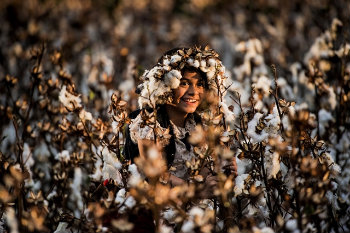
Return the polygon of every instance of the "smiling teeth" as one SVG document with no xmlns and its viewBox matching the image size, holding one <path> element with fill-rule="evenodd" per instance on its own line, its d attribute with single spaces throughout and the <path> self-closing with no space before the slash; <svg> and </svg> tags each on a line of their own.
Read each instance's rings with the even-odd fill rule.
<svg viewBox="0 0 350 233">
<path fill-rule="evenodd" d="M 193 103 L 197 101 L 198 100 L 190 99 L 184 99 L 184 101 Z"/>
</svg>

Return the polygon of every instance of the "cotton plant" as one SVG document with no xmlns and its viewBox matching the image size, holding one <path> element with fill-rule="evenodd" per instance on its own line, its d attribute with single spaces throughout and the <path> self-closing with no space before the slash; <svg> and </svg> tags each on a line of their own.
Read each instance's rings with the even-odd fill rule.
<svg viewBox="0 0 350 233">
<path fill-rule="evenodd" d="M 156 69 L 146 72 L 141 78 L 148 81 L 148 86 L 138 88 L 145 97 L 138 105 L 151 107 L 157 103 L 157 97 L 167 102 L 168 95 L 161 96 L 161 91 L 170 91 L 178 86 L 181 73 L 171 67 L 183 63 L 200 69 L 212 78 L 217 70 L 220 74 L 217 82 L 225 82 L 225 88 L 220 91 L 220 101 L 208 112 L 202 113 L 207 127 L 198 128 L 190 138 L 199 159 L 186 163 L 192 170 L 190 184 L 180 187 L 170 187 L 162 176 L 166 169 L 160 155 L 154 149 L 148 152 L 149 161 L 140 161 L 138 166 L 129 163 L 122 155 L 123 139 L 123 128 L 129 121 L 127 116 L 136 103 L 135 97 L 129 91 L 136 87 L 132 80 L 135 73 L 134 66 L 139 67 L 137 48 L 131 52 L 137 57 L 134 64 L 125 48 L 119 51 L 119 44 L 112 50 L 125 55 L 117 62 L 113 62 L 113 54 L 109 50 L 93 48 L 78 55 L 82 62 L 77 64 L 78 69 L 70 62 L 63 61 L 63 56 L 58 50 L 52 51 L 50 43 L 65 46 L 65 37 L 54 33 L 55 42 L 49 40 L 49 57 L 43 46 L 29 51 L 25 50 L 25 43 L 16 43 L 3 49 L 13 54 L 8 58 L 8 65 L 15 76 L 4 74 L 0 79 L 2 86 L 11 89 L 1 94 L 1 116 L 5 123 L 2 134 L 0 162 L 0 202 L 3 207 L 0 228 L 14 232 L 30 231 L 51 232 L 81 231 L 88 232 L 128 231 L 137 226 L 127 218 L 145 206 L 153 212 L 158 225 L 157 232 L 172 232 L 172 223 L 184 231 L 253 232 L 314 232 L 349 231 L 349 184 L 350 180 L 349 157 L 350 134 L 347 127 L 349 116 L 349 43 L 334 43 L 342 38 L 340 30 L 344 25 L 336 19 L 329 29 L 318 38 L 302 60 L 271 72 L 264 56 L 270 52 L 267 41 L 255 39 L 242 42 L 235 46 L 236 55 L 243 57 L 243 63 L 232 69 L 232 77 L 225 79 L 224 70 L 215 56 L 205 59 L 187 57 L 187 53 L 170 56 L 159 63 Z M 203 178 L 197 171 L 203 162 L 208 162 L 210 169 L 217 174 L 219 182 L 211 200 L 198 200 Z M 135 21 L 131 14 L 126 21 L 122 19 L 111 32 L 121 36 L 129 34 L 125 26 Z M 226 173 L 220 166 L 237 156 L 238 175 Z M 120 74 L 119 67 L 126 65 L 126 82 L 121 82 L 115 94 L 115 78 Z M 20 60 L 18 53 L 34 59 L 27 62 L 30 71 L 16 67 Z M 166 86 L 158 86 L 155 76 L 166 76 Z M 167 133 L 156 131 L 157 138 L 167 138 Z M 145 118 L 151 123 L 155 122 L 154 115 L 150 114 Z M 33 30 L 36 20 L 28 22 L 28 29 Z M 200 146 L 205 141 L 209 142 L 210 147 Z M 176 28 L 181 19 L 177 19 L 172 28 Z M 81 75 L 80 86 L 75 86 Z M 146 50 L 154 51 L 151 44 Z M 101 28 L 110 28 L 106 23 Z M 215 102 L 208 97 L 209 104 Z"/>
</svg>

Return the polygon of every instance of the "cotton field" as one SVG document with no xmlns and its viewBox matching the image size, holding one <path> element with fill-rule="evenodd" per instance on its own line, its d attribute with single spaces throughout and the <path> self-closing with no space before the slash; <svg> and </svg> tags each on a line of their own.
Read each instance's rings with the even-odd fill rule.
<svg viewBox="0 0 350 233">
<path fill-rule="evenodd" d="M 163 232 L 251 232 L 255 233 L 284 232 L 302 233 L 313 232 L 350 232 L 350 77 L 349 3 L 345 1 L 285 1 L 263 0 L 259 1 L 151 0 L 111 1 L 72 0 L 68 1 L 6 0 L 0 4 L 1 33 L 0 66 L 0 232 Z M 207 110 L 203 113 L 204 125 L 198 125 L 188 138 L 197 157 L 184 163 L 190 171 L 190 181 L 184 185 L 172 186 L 163 180 L 167 170 L 166 160 L 152 147 L 148 148 L 146 157 L 137 157 L 133 162 L 124 156 L 125 128 L 132 120 L 128 114 L 143 106 L 154 107 L 156 98 L 168 98 L 167 93 L 179 86 L 181 72 L 173 70 L 165 74 L 159 73 L 160 69 L 180 62 L 185 55 L 174 56 L 158 65 L 157 60 L 165 51 L 182 46 L 201 48 L 205 52 L 212 48 L 218 53 L 219 59 L 200 60 L 190 59 L 186 62 L 215 76 L 215 69 L 220 68 L 222 87 L 215 89 L 220 98 L 217 104 L 209 94 L 206 98 Z M 205 187 L 199 169 L 208 160 L 218 180 L 211 197 L 202 197 L 201 192 Z M 157 130 L 155 111 L 143 117 L 148 127 L 154 127 L 154 137 L 165 141 L 169 139 L 169 132 Z M 237 174 L 229 173 L 222 168 L 235 157 L 237 164 Z M 166 86 L 151 77 L 164 75 Z"/>
</svg>

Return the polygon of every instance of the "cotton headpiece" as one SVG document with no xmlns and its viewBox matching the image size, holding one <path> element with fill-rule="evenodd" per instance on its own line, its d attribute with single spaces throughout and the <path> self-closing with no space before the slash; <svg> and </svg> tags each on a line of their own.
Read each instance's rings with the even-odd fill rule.
<svg viewBox="0 0 350 233">
<path fill-rule="evenodd" d="M 140 109 L 148 107 L 154 108 L 158 104 L 172 103 L 172 89 L 178 88 L 182 77 L 181 70 L 186 67 L 193 67 L 205 73 L 209 89 L 224 92 L 224 87 L 223 83 L 225 79 L 225 68 L 220 60 L 219 61 L 218 55 L 214 50 L 207 47 L 203 49 L 199 47 L 194 47 L 190 48 L 181 48 L 171 53 L 167 53 L 160 58 L 156 66 L 155 66 L 150 70 L 146 70 L 141 77 L 142 82 L 138 87 L 140 94 L 139 100 L 138 100 Z"/>
</svg>

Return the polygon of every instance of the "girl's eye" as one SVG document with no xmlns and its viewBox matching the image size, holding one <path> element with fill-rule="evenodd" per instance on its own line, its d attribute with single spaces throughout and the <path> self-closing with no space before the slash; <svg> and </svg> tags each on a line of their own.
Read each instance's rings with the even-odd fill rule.
<svg viewBox="0 0 350 233">
<path fill-rule="evenodd" d="M 204 83 L 202 82 L 198 82 L 197 85 L 199 87 L 204 87 Z"/>
<path fill-rule="evenodd" d="M 187 81 L 181 81 L 180 84 L 182 86 L 184 86 L 189 85 Z"/>
</svg>

